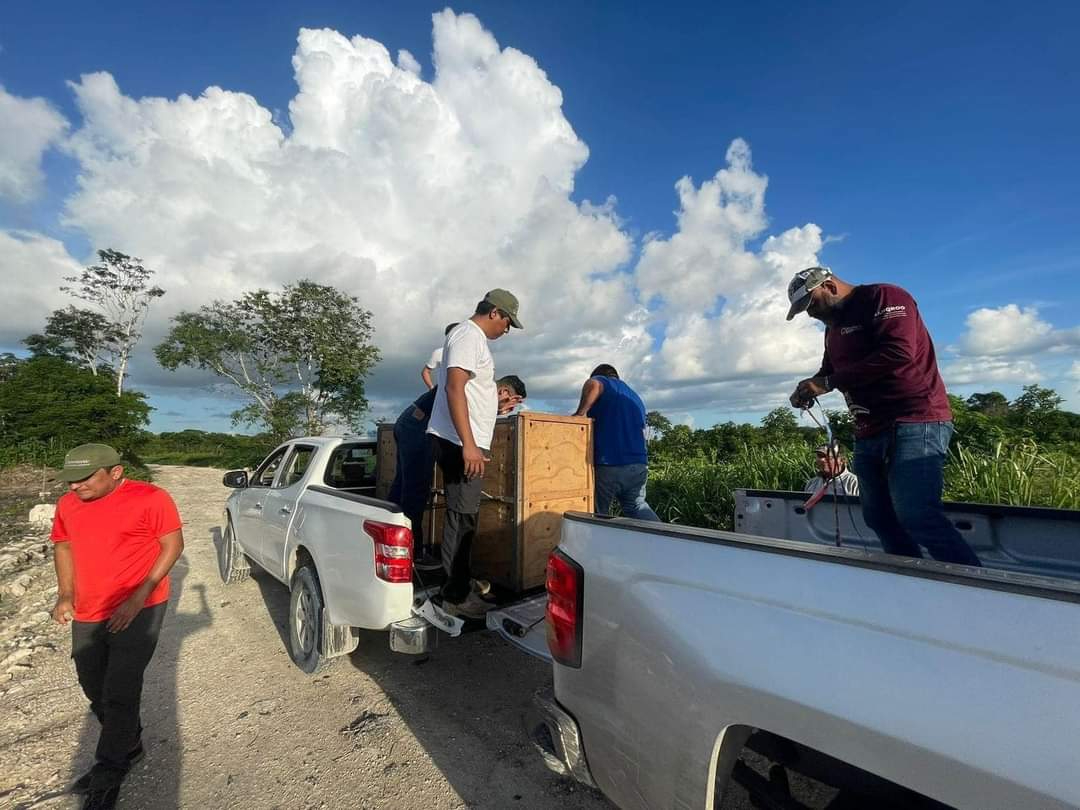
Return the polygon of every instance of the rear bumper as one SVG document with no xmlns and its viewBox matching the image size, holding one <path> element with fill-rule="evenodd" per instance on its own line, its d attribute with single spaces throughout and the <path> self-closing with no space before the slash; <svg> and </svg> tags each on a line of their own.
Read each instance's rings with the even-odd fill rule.
<svg viewBox="0 0 1080 810">
<path fill-rule="evenodd" d="M 412 616 L 406 619 L 392 623 L 389 628 L 389 643 L 392 651 L 406 654 L 417 655 L 429 652 L 437 647 L 439 630 L 424 618 L 419 616 Z"/>
<path fill-rule="evenodd" d="M 531 713 L 528 718 L 528 728 L 530 739 L 550 769 L 562 775 L 569 776 L 590 787 L 597 787 L 590 773 L 582 743 L 580 729 L 575 719 L 559 705 L 551 688 L 542 688 L 534 694 Z"/>
</svg>

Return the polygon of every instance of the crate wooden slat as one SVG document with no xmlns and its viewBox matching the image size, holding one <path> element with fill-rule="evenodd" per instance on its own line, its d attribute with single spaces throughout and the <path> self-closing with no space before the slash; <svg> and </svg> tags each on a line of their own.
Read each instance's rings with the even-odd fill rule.
<svg viewBox="0 0 1080 810">
<path fill-rule="evenodd" d="M 516 592 L 543 586 L 548 555 L 559 542 L 562 513 L 572 510 L 590 512 L 594 505 L 591 421 L 585 418 L 528 411 L 497 421 L 485 474 L 477 533 L 473 545 L 471 563 L 473 574 Z M 380 425 L 378 433 L 377 496 L 386 498 L 396 466 L 392 425 Z M 425 532 L 437 542 L 441 540 L 445 502 L 440 474 L 432 485 L 436 493 L 434 508 L 425 514 Z"/>
</svg>

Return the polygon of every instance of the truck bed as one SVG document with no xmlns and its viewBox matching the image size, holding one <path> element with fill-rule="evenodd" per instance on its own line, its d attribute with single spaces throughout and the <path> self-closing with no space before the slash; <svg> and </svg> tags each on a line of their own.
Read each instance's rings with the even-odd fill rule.
<svg viewBox="0 0 1080 810">
<path fill-rule="evenodd" d="M 1080 805 L 1080 781 L 1074 776 L 1074 738 L 1080 723 L 1080 581 L 1009 570 L 979 569 L 894 557 L 876 551 L 570 513 L 564 520 L 561 549 L 584 570 L 582 667 L 554 666 L 555 698 L 579 725 L 583 749 L 595 782 L 620 808 L 711 807 L 717 785 L 722 790 L 736 756 L 752 730 L 758 728 L 952 806 L 978 808 L 1062 808 Z"/>
<path fill-rule="evenodd" d="M 1001 571 L 1080 580 L 1080 511 L 1044 508 L 945 502 L 945 512 L 986 568 Z M 848 549 L 881 552 L 880 542 L 863 520 L 860 501 L 857 497 L 827 495 L 809 511 L 803 506 L 809 494 L 798 492 L 740 489 L 735 491 L 735 530 L 741 534 L 835 546 L 839 521 L 841 546 Z"/>
</svg>

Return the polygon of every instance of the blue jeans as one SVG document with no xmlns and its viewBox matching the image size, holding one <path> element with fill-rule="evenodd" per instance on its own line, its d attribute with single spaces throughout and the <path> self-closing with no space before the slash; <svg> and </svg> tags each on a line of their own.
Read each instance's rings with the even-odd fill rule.
<svg viewBox="0 0 1080 810">
<path fill-rule="evenodd" d="M 423 518 L 429 497 L 434 465 L 434 458 L 430 438 L 426 433 L 429 417 L 418 419 L 414 416 L 415 408 L 411 405 L 401 413 L 394 425 L 394 434 L 396 445 L 396 472 L 388 494 L 388 500 L 399 504 L 406 517 L 411 521 L 415 549 L 425 544 L 423 532 Z"/>
<path fill-rule="evenodd" d="M 624 516 L 640 520 L 661 521 L 646 501 L 646 486 L 648 475 L 648 468 L 646 464 L 631 464 L 629 465 L 596 465 L 595 470 L 595 513 L 608 516 L 613 500 L 617 499 Z"/>
<path fill-rule="evenodd" d="M 932 558 L 938 561 L 980 566 L 978 558 L 946 516 L 942 505 L 943 469 L 953 428 L 951 422 L 899 423 L 891 429 L 869 437 L 856 440 L 853 467 L 858 478 L 863 515 L 867 524 L 877 534 L 886 553 L 917 558 L 922 556 L 920 545 L 926 548 Z"/>
</svg>

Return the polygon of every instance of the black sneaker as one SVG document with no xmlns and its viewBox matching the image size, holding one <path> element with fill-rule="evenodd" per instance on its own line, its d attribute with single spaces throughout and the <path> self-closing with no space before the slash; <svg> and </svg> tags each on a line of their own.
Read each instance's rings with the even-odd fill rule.
<svg viewBox="0 0 1080 810">
<path fill-rule="evenodd" d="M 84 802 L 82 806 L 82 810 L 113 810 L 116 806 L 120 789 L 120 784 L 116 784 L 103 788 L 91 788 L 87 794 Z"/>
<path fill-rule="evenodd" d="M 80 794 L 84 794 L 89 792 L 91 784 L 95 771 L 99 767 L 95 765 L 72 784 L 69 789 L 69 793 Z M 127 767 L 129 769 L 142 760 L 145 755 L 145 750 L 141 742 L 129 753 Z"/>
</svg>

